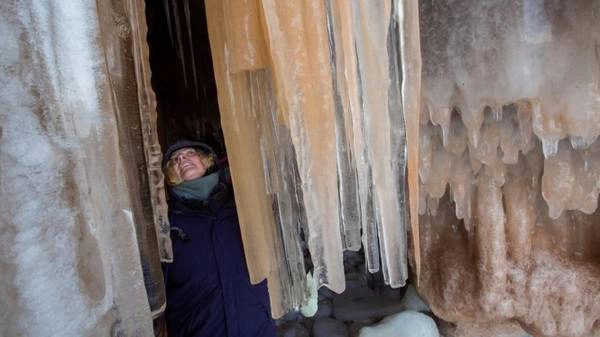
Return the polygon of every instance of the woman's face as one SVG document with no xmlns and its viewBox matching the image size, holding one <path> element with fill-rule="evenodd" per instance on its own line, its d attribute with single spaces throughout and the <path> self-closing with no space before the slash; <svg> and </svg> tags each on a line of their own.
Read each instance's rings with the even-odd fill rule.
<svg viewBox="0 0 600 337">
<path fill-rule="evenodd" d="M 177 174 L 185 181 L 193 180 L 203 176 L 206 172 L 207 169 L 202 159 L 204 155 L 193 148 L 182 148 L 173 153 L 170 159 L 174 161 L 174 168 Z"/>
</svg>

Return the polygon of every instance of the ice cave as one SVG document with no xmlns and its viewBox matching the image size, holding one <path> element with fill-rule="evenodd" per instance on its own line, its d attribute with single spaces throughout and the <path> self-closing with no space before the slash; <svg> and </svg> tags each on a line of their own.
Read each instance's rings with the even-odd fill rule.
<svg viewBox="0 0 600 337">
<path fill-rule="evenodd" d="M 161 158 L 166 146 L 181 137 L 203 138 L 229 160 L 246 261 L 252 283 L 268 279 L 271 308 L 281 336 L 600 337 L 600 74 L 600 0 L 321 0 L 173 0 L 49 1 L 25 0 L 0 2 L 0 336 L 165 336 L 160 320 L 167 304 L 161 266 L 173 261 Z"/>
</svg>

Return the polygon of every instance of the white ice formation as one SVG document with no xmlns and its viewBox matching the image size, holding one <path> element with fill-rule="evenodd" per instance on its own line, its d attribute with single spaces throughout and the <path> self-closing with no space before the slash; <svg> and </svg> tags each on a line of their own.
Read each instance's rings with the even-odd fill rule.
<svg viewBox="0 0 600 337">
<path fill-rule="evenodd" d="M 430 317 L 422 313 L 411 311 L 404 311 L 387 317 L 375 325 L 362 328 L 359 333 L 358 337 L 439 337 L 438 329 L 434 320 Z"/>
<path fill-rule="evenodd" d="M 423 272 L 420 276 L 419 288 L 437 315 L 448 321 L 502 322 L 515 319 L 535 336 L 588 336 L 597 333 L 600 308 L 596 294 L 600 291 L 600 271 L 598 267 L 598 234 L 593 227 L 598 225 L 598 194 L 600 190 L 599 142 L 600 126 L 600 8 L 599 1 L 557 1 L 518 0 L 499 3 L 495 1 L 420 2 L 423 74 L 419 169 L 420 190 L 419 203 Z"/>
<path fill-rule="evenodd" d="M 595 211 L 600 190 L 598 159 L 596 141 L 600 132 L 600 25 L 598 19 L 599 6 L 597 1 L 559 2 L 546 3 L 538 0 L 517 0 L 502 4 L 491 1 L 463 1 L 454 4 L 425 1 L 420 2 L 423 72 L 420 163 L 419 175 L 422 188 L 420 214 L 427 209 L 433 212 L 448 186 L 456 207 L 456 216 L 468 224 L 476 211 L 471 199 L 475 185 L 493 183 L 498 189 L 504 185 L 508 169 L 524 160 L 533 161 L 541 147 L 544 157 L 536 169 L 543 169 L 541 189 L 552 219 L 558 218 L 564 210 L 579 210 L 589 215 Z M 489 204 L 493 208 L 495 191 L 491 188 Z"/>
<path fill-rule="evenodd" d="M 148 83 L 147 53 L 145 49 L 143 8 L 133 1 L 96 2 L 92 1 L 5 1 L 0 4 L 0 223 L 0 336 L 152 336 L 152 313 L 160 312 L 164 306 L 164 295 L 148 180 L 162 182 L 161 176 L 148 179 L 144 168 L 156 166 L 146 162 L 142 138 L 152 139 L 146 127 L 142 132 L 143 114 L 153 110 Z M 167 254 L 170 243 L 162 241 Z"/>
</svg>

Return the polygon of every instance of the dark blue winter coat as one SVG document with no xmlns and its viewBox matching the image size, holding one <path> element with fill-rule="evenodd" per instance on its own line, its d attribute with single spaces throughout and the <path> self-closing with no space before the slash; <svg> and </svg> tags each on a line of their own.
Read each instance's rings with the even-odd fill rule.
<svg viewBox="0 0 600 337">
<path fill-rule="evenodd" d="M 256 285 L 250 283 L 242 245 L 238 219 L 231 185 L 225 175 L 221 169 L 220 181 L 207 202 L 195 203 L 180 199 L 171 194 L 169 214 L 172 231 L 173 253 L 174 259 L 173 263 L 165 265 L 165 276 L 167 296 L 166 318 L 169 337 L 275 337 L 276 331 L 271 315 L 266 280 Z"/>
</svg>

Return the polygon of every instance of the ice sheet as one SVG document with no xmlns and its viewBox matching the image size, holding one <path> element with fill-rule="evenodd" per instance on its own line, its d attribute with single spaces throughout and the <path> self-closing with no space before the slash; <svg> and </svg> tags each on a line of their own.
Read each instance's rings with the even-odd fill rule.
<svg viewBox="0 0 600 337">
<path fill-rule="evenodd" d="M 0 316 L 1 336 L 83 336 L 106 335 L 138 336 L 152 334 L 151 312 L 145 288 L 143 266 L 148 269 L 149 280 L 153 282 L 151 269 L 158 264 L 157 247 L 138 229 L 154 227 L 150 211 L 148 219 L 142 215 L 142 201 L 132 199 L 147 192 L 148 186 L 140 187 L 132 162 L 144 159 L 143 151 L 129 152 L 133 138 L 123 137 L 121 118 L 139 117 L 136 89 L 130 90 L 129 109 L 119 95 L 127 93 L 121 85 L 135 77 L 133 64 L 122 63 L 120 45 L 133 46 L 124 39 L 131 34 L 129 17 L 122 17 L 128 2 L 114 3 L 114 17 L 121 20 L 106 22 L 94 4 L 25 2 L 0 4 L 0 28 L 3 38 L 0 43 L 2 70 L 0 100 L 0 159 L 1 269 L 0 287 L 2 312 Z M 145 251 L 154 253 L 154 265 L 141 263 L 139 255 Z M 125 74 L 122 82 L 113 77 L 116 73 Z M 151 302 L 161 307 L 159 296 Z"/>
</svg>

